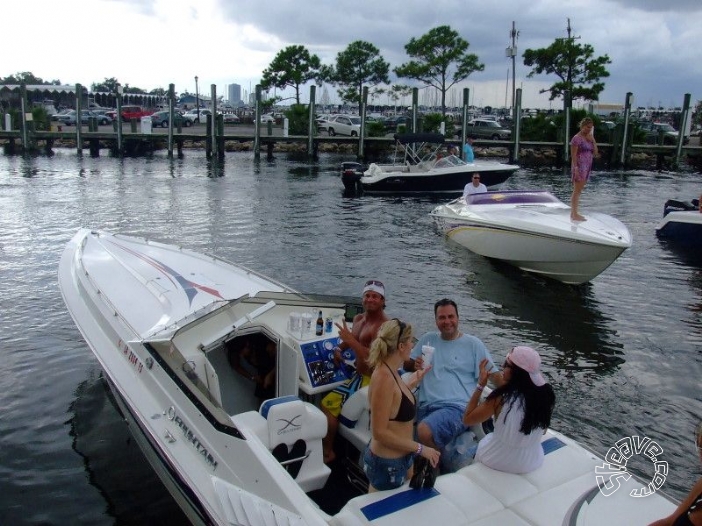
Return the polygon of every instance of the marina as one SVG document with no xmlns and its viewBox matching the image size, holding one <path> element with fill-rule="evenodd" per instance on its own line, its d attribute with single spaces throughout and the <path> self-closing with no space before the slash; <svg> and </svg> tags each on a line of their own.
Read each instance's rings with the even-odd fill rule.
<svg viewBox="0 0 702 526">
<path fill-rule="evenodd" d="M 581 288 L 561 285 L 485 259 L 444 238 L 433 227 L 428 212 L 443 201 L 413 197 L 344 197 L 337 167 L 350 156 L 321 154 L 318 163 L 277 154 L 273 161 L 256 160 L 253 152 L 227 153 L 223 169 L 204 164 L 202 151 L 173 160 L 161 152 L 147 158 L 77 157 L 73 150 L 58 149 L 53 157 L 0 156 L 0 193 L 2 236 L 0 263 L 12 284 L 4 297 L 0 336 L 7 364 L 2 379 L 3 478 L 1 522 L 9 524 L 64 523 L 81 524 L 188 523 L 140 453 L 107 392 L 101 370 L 65 310 L 57 286 L 58 259 L 66 244 L 80 227 L 90 226 L 182 245 L 257 268 L 297 289 L 359 296 L 361 283 L 370 277 L 384 280 L 388 291 L 388 315 L 405 317 L 421 332 L 434 329 L 431 307 L 438 297 L 450 296 L 459 303 L 462 329 L 481 338 L 498 361 L 517 343 L 534 346 L 543 356 L 544 371 L 558 398 L 552 426 L 602 455 L 621 437 L 644 435 L 659 443 L 671 468 L 662 490 L 679 499 L 699 476 L 691 438 L 701 410 L 699 397 L 702 285 L 700 269 L 681 260 L 654 236 L 661 216 L 661 195 L 682 198 L 699 193 L 698 176 L 682 173 L 596 171 L 583 194 L 583 211 L 604 212 L 621 220 L 632 231 L 633 245 L 603 273 Z M 547 188 L 561 199 L 567 199 L 571 186 L 563 173 L 519 170 L 505 184 L 506 188 Z M 629 465 L 641 478 L 650 477 L 650 464 L 637 456 Z"/>
</svg>

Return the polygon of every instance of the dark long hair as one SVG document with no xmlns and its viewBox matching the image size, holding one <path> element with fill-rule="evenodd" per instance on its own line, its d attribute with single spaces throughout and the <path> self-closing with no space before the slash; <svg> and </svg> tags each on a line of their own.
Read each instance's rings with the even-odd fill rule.
<svg viewBox="0 0 702 526">
<path fill-rule="evenodd" d="M 555 394 L 549 383 L 539 387 L 535 386 L 528 373 L 512 362 L 511 367 L 511 374 L 509 382 L 493 390 L 487 398 L 492 399 L 501 396 L 503 404 L 502 410 L 510 411 L 514 403 L 523 403 L 524 416 L 519 430 L 526 435 L 536 428 L 541 428 L 545 429 L 549 427 L 552 414 L 555 404 Z"/>
</svg>

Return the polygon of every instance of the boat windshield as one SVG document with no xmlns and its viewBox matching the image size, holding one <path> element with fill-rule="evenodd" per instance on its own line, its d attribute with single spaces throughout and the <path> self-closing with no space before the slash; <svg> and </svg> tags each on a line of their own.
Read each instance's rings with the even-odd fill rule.
<svg viewBox="0 0 702 526">
<path fill-rule="evenodd" d="M 463 166 L 467 164 L 463 160 L 458 157 L 454 155 L 450 155 L 448 156 L 437 160 L 434 166 L 436 168 L 442 168 L 459 166 Z"/>
<path fill-rule="evenodd" d="M 554 196 L 546 191 L 499 191 L 495 192 L 491 192 L 472 194 L 467 197 L 467 204 L 473 205 L 506 204 L 536 204 L 557 203 L 561 202 Z"/>
</svg>

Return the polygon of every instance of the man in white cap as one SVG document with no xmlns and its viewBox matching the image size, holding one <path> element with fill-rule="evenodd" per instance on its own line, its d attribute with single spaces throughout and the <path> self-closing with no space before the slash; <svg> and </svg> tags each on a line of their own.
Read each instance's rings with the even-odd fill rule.
<svg viewBox="0 0 702 526">
<path fill-rule="evenodd" d="M 336 324 L 342 342 L 336 350 L 338 362 L 341 358 L 340 352 L 346 349 L 352 349 L 356 357 L 355 365 L 356 369 L 351 378 L 325 396 L 322 400 L 322 409 L 327 417 L 328 425 L 328 432 L 323 441 L 324 462 L 329 463 L 333 461 L 335 457 L 333 445 L 338 427 L 338 418 L 342 407 L 347 398 L 359 389 L 369 384 L 372 371 L 367 362 L 370 345 L 376 337 L 380 326 L 389 319 L 384 312 L 385 304 L 385 286 L 378 280 L 368 280 L 364 285 L 362 296 L 364 312 L 354 317 L 352 328 L 348 328 L 346 322 L 342 320 L 342 325 Z"/>
</svg>

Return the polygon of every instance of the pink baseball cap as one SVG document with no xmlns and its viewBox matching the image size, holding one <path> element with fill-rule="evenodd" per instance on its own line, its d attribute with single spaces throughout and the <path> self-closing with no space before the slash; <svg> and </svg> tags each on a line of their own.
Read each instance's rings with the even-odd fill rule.
<svg viewBox="0 0 702 526">
<path fill-rule="evenodd" d="M 538 353 L 532 348 L 525 346 L 517 346 L 512 349 L 507 357 L 512 363 L 529 373 L 531 379 L 535 386 L 539 387 L 544 385 L 546 382 L 540 371 L 541 359 Z"/>
</svg>

